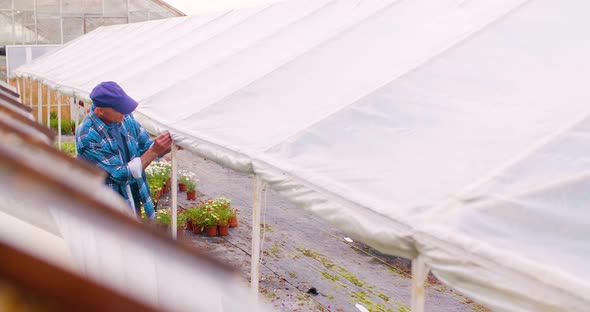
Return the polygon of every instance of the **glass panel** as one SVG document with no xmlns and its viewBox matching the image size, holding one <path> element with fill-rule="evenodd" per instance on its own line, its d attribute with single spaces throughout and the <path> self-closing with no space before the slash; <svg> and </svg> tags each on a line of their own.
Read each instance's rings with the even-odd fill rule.
<svg viewBox="0 0 590 312">
<path fill-rule="evenodd" d="M 103 11 L 102 0 L 83 0 L 85 1 L 77 0 L 62 0 L 63 6 L 63 14 L 71 14 L 82 15 L 83 13 L 96 14 L 102 14 Z"/>
<path fill-rule="evenodd" d="M 138 22 L 142 22 L 148 20 L 148 12 L 147 10 L 145 11 L 134 11 L 129 13 L 129 22 L 131 23 Z"/>
<path fill-rule="evenodd" d="M 8 26 L 12 24 L 12 21 L 11 17 L 6 16 L 2 14 L 0 14 L 0 25 L 5 25 L 8 27 L 0 27 L 0 45 L 15 44 L 14 39 L 12 36 L 12 27 Z"/>
<path fill-rule="evenodd" d="M 48 18 L 38 17 L 38 25 L 39 43 L 61 43 L 61 33 L 60 18 Z"/>
<path fill-rule="evenodd" d="M 126 24 L 127 22 L 127 17 L 122 18 L 118 17 L 87 17 L 86 20 L 86 32 L 89 32 L 99 27 L 104 26 L 119 24 Z"/>
<path fill-rule="evenodd" d="M 34 30 L 35 21 L 34 20 L 34 11 L 16 11 L 15 16 L 15 22 L 20 24 L 24 26 L 30 27 L 32 24 L 32 30 Z"/>
<path fill-rule="evenodd" d="M 150 10 L 150 11 L 155 12 L 161 12 L 168 11 L 165 8 L 158 4 L 152 1 L 149 1 L 148 3 Z"/>
<path fill-rule="evenodd" d="M 84 18 L 78 17 L 64 17 L 63 21 L 64 35 L 64 43 L 68 42 L 84 34 Z"/>
<path fill-rule="evenodd" d="M 127 16 L 127 1 L 125 0 L 104 0 L 104 8 L 105 6 L 104 12 L 106 16 Z"/>
<path fill-rule="evenodd" d="M 33 17 L 33 11 L 18 11 L 15 14 L 15 26 L 16 44 L 27 44 L 36 43 L 35 25 Z"/>
<path fill-rule="evenodd" d="M 7 81 L 7 77 L 6 58 L 5 56 L 0 55 L 0 80 L 5 81 Z"/>
<path fill-rule="evenodd" d="M 59 0 L 37 0 L 37 6 L 36 4 L 38 16 L 39 15 L 59 15 L 60 10 L 59 7 Z"/>
<path fill-rule="evenodd" d="M 41 46 L 30 45 L 26 46 L 6 47 L 8 64 L 7 69 L 9 75 L 11 75 L 14 70 L 20 66 L 29 63 L 45 53 L 56 50 L 60 47 L 59 45 L 47 46 Z M 30 58 L 26 57 L 30 54 Z"/>
<path fill-rule="evenodd" d="M 38 36 L 35 32 L 35 24 L 33 11 L 35 0 L 0 0 L 0 24 L 5 26 L 0 28 L 0 44 L 53 43 L 61 43 L 62 37 L 59 21 L 55 19 L 60 17 L 60 2 L 62 3 L 65 28 L 63 36 L 65 42 L 71 40 L 80 35 L 93 30 L 101 26 L 158 19 L 176 16 L 176 14 L 167 10 L 153 1 L 149 0 L 36 0 L 38 22 Z M 11 8 L 14 2 L 15 8 L 15 39 L 12 34 L 12 12 Z M 127 7 L 128 2 L 130 11 L 128 14 Z M 80 19 L 86 16 L 86 21 Z M 129 20 L 126 19 L 129 14 Z"/>
<path fill-rule="evenodd" d="M 3 9 L 11 9 L 12 7 L 12 0 L 0 0 L 0 10 Z"/>
<path fill-rule="evenodd" d="M 103 20 L 103 24 L 104 26 L 120 24 L 126 24 L 127 22 L 127 17 L 122 18 L 116 17 L 118 18 L 105 17 Z"/>
<path fill-rule="evenodd" d="M 85 20 L 85 29 L 86 33 L 90 32 L 95 29 L 103 25 L 103 18 L 101 17 L 87 17 Z"/>
<path fill-rule="evenodd" d="M 29 10 L 33 11 L 34 9 L 34 0 L 15 0 L 14 2 L 14 6 L 15 10 Z"/>
<path fill-rule="evenodd" d="M 27 63 L 26 51 L 26 47 L 8 47 L 6 51 L 7 57 L 6 55 L 7 63 L 7 71 L 9 75 L 9 77 L 12 72 L 12 71 L 22 65 Z"/>
<path fill-rule="evenodd" d="M 32 46 L 31 49 L 32 60 L 34 60 L 39 57 L 49 52 L 55 51 L 61 47 L 60 45 L 48 45 L 44 46 Z"/>
<path fill-rule="evenodd" d="M 160 5 L 156 2 L 148 0 L 129 0 L 130 6 L 130 21 L 135 22 L 139 21 L 148 20 L 159 19 L 169 17 L 178 16 L 177 14 L 171 11 Z"/>
<path fill-rule="evenodd" d="M 160 19 L 168 17 L 166 13 L 164 12 L 151 12 L 150 15 L 150 20 L 153 20 Z"/>
<path fill-rule="evenodd" d="M 146 10 L 148 7 L 145 0 L 129 0 L 129 8 L 131 12 L 140 11 Z"/>
</svg>

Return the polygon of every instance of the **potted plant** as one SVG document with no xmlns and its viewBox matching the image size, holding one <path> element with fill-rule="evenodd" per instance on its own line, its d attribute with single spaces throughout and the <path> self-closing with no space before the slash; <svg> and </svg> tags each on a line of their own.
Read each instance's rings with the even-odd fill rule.
<svg viewBox="0 0 590 312">
<path fill-rule="evenodd" d="M 156 169 L 158 176 L 158 181 L 160 186 L 163 191 L 163 193 L 165 193 L 169 192 L 170 188 L 170 182 L 171 164 L 168 160 L 162 159 L 154 164 L 154 166 L 158 169 Z"/>
<path fill-rule="evenodd" d="M 238 219 L 237 215 L 239 212 L 237 208 L 230 208 L 231 214 L 228 222 L 231 229 L 232 228 L 238 227 Z"/>
<path fill-rule="evenodd" d="M 150 183 L 148 178 L 148 186 L 150 193 L 150 194 L 155 205 L 156 205 L 160 198 L 161 197 L 160 188 L 157 187 L 154 183 Z"/>
<path fill-rule="evenodd" d="M 172 224 L 171 209 L 167 208 L 165 209 L 159 209 L 156 213 L 155 222 L 159 229 L 163 230 L 167 234 Z M 177 238 L 181 238 L 184 236 L 183 227 L 187 219 L 187 213 L 181 210 L 177 214 L 177 224 L 176 228 L 177 234 Z"/>
<path fill-rule="evenodd" d="M 196 181 L 193 179 L 188 179 L 184 182 L 186 185 L 187 193 L 187 200 L 196 200 Z"/>
<path fill-rule="evenodd" d="M 229 210 L 222 210 L 217 212 L 220 220 L 218 224 L 218 232 L 219 236 L 225 236 L 229 235 L 229 228 L 230 226 L 228 222 L 229 218 Z"/>
<path fill-rule="evenodd" d="M 215 206 L 214 201 L 208 200 L 200 205 L 199 209 L 200 213 L 200 221 L 204 228 L 208 236 L 218 236 L 218 230 L 219 218 L 215 210 Z"/>
<path fill-rule="evenodd" d="M 231 200 L 223 197 L 219 197 L 215 201 L 219 207 L 223 207 L 227 209 L 229 209 L 229 216 L 228 221 L 227 221 L 230 227 L 237 227 L 238 225 L 238 220 L 237 215 L 239 212 L 237 208 L 232 208 L 231 205 Z"/>
<path fill-rule="evenodd" d="M 217 217 L 218 223 L 218 231 L 220 236 L 224 236 L 229 235 L 229 220 L 232 214 L 231 207 L 230 209 L 231 200 L 221 197 L 213 201 L 212 205 L 212 209 L 215 213 Z"/>
<path fill-rule="evenodd" d="M 218 228 L 216 215 L 212 212 L 204 221 L 203 225 L 205 229 L 207 236 L 213 237 L 218 235 Z"/>
<path fill-rule="evenodd" d="M 187 225 L 188 229 L 193 231 L 196 235 L 201 233 L 203 229 L 201 208 L 199 207 L 192 207 L 185 210 L 185 213 L 187 217 Z M 190 223 L 190 228 L 189 225 L 189 221 Z"/>
<path fill-rule="evenodd" d="M 163 193 L 165 193 L 165 184 L 169 177 L 171 169 L 170 163 L 164 160 L 162 161 L 157 161 L 153 162 L 146 168 L 145 172 L 151 196 L 157 202 Z"/>
<path fill-rule="evenodd" d="M 179 208 L 179 211 L 177 215 L 177 239 L 180 239 L 184 237 L 184 226 L 188 219 L 188 214 L 187 216 L 186 210 L 180 210 Z"/>
<path fill-rule="evenodd" d="M 192 222 L 194 212 L 196 209 L 195 207 L 191 207 L 189 208 L 184 210 L 183 213 L 186 219 L 185 222 L 185 229 L 190 230 L 194 229 L 193 228 L 193 220 Z"/>
<path fill-rule="evenodd" d="M 171 223 L 170 207 L 165 209 L 160 209 L 156 211 L 155 218 L 155 222 L 157 226 L 165 232 Z"/>
<path fill-rule="evenodd" d="M 178 184 L 180 192 L 187 192 L 187 184 L 191 183 L 194 179 L 194 173 L 189 171 L 184 170 L 180 170 L 180 175 Z"/>
</svg>

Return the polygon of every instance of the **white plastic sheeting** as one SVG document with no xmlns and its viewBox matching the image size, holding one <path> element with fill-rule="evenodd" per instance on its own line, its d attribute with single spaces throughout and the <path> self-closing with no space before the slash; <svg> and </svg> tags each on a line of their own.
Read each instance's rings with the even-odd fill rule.
<svg viewBox="0 0 590 312">
<path fill-rule="evenodd" d="M 584 257 L 590 253 L 590 223 L 587 169 L 589 113 L 590 43 L 586 33 L 590 23 L 586 17 L 590 4 L 585 0 L 405 1 L 306 0 L 285 2 L 253 9 L 102 28 L 78 39 L 61 50 L 17 70 L 18 76 L 30 76 L 69 94 L 84 97 L 102 80 L 117 80 L 140 104 L 136 115 L 143 125 L 154 131 L 170 130 L 179 145 L 237 170 L 253 172 L 289 198 L 381 251 L 408 257 L 420 256 L 440 279 L 497 311 L 584 311 L 590 308 L 590 267 Z"/>
</svg>

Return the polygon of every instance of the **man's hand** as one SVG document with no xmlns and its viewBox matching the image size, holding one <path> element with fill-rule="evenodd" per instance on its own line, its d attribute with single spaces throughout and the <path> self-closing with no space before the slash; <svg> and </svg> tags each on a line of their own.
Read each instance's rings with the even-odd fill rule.
<svg viewBox="0 0 590 312">
<path fill-rule="evenodd" d="M 160 155 L 167 153 L 170 150 L 172 142 L 172 138 L 168 132 L 166 132 L 161 134 L 155 139 L 153 144 L 150 149 L 152 149 L 155 154 Z"/>
</svg>

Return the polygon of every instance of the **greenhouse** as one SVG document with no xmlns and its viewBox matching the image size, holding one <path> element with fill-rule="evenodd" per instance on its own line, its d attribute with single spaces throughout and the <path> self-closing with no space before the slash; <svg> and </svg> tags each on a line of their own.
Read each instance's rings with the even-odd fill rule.
<svg viewBox="0 0 590 312">
<path fill-rule="evenodd" d="M 185 15 L 163 1 L 157 0 L 11 0 L 0 0 L 0 46 L 17 45 L 64 44 L 101 26 L 131 23 Z M 0 60 L 0 66 L 4 66 L 3 56 Z M 5 76 L 0 76 L 4 80 Z"/>
<path fill-rule="evenodd" d="M 151 133 L 170 132 L 178 146 L 230 169 L 253 175 L 252 287 L 257 288 L 260 207 L 263 185 L 269 186 L 293 202 L 381 252 L 412 259 L 413 286 L 412 310 L 424 311 L 424 281 L 430 271 L 442 282 L 496 311 L 587 311 L 590 304 L 590 272 L 586 257 L 589 252 L 590 223 L 587 169 L 588 91 L 590 45 L 585 32 L 590 26 L 585 14 L 590 8 L 588 1 L 505 0 L 499 1 L 376 1 L 290 1 L 248 9 L 125 25 L 102 27 L 57 51 L 17 70 L 13 81 L 31 108 L 40 105 L 32 98 L 54 97 L 63 104 L 81 100 L 89 104 L 89 93 L 100 81 L 118 81 L 140 103 L 134 115 Z M 33 115 L 44 121 L 42 109 Z"/>
</svg>

